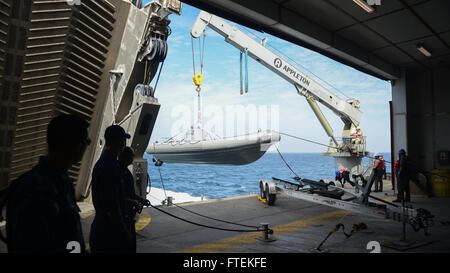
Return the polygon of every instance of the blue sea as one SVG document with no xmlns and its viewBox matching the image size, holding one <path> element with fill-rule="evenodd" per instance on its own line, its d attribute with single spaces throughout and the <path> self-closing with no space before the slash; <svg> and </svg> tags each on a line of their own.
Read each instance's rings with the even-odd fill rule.
<svg viewBox="0 0 450 273">
<path fill-rule="evenodd" d="M 255 193 L 259 193 L 259 186 L 258 182 L 262 179 L 266 179 L 270 180 L 273 177 L 284 179 L 294 178 L 294 174 L 289 170 L 281 159 L 278 153 L 266 153 L 264 156 L 255 162 L 247 165 L 239 166 L 199 165 L 175 164 L 168 164 L 164 163 L 160 168 L 166 191 L 182 193 L 186 193 L 194 197 L 201 197 L 202 195 L 207 199 L 211 199 L 244 195 L 250 192 Z M 325 179 L 334 180 L 334 158 L 320 155 L 320 153 L 287 153 L 282 156 L 300 177 L 314 180 Z M 149 167 L 148 171 L 150 175 L 151 183 L 152 188 L 157 188 L 162 189 L 162 186 L 158 169 L 152 162 L 152 156 L 146 154 L 149 163 Z M 388 162 L 391 154 L 385 153 L 383 155 Z M 363 158 L 363 165 L 368 164 L 369 159 Z M 390 169 L 390 164 L 387 165 L 388 172 Z"/>
</svg>

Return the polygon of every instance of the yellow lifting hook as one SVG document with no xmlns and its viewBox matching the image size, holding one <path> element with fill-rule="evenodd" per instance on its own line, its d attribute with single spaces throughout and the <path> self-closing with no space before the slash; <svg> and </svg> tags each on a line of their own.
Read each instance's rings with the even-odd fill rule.
<svg viewBox="0 0 450 273">
<path fill-rule="evenodd" d="M 196 86 L 200 86 L 203 82 L 204 76 L 202 74 L 198 73 L 196 73 L 193 78 L 194 83 Z"/>
</svg>

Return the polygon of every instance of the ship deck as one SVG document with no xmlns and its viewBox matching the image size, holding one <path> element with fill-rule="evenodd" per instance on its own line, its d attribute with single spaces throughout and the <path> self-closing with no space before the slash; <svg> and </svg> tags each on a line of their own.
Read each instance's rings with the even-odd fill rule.
<svg viewBox="0 0 450 273">
<path fill-rule="evenodd" d="M 274 206 L 269 206 L 260 202 L 255 194 L 179 204 L 175 206 L 159 206 L 160 209 L 193 222 L 220 228 L 247 230 L 252 228 L 231 225 L 202 217 L 188 212 L 182 208 L 207 216 L 231 222 L 253 226 L 258 226 L 262 223 L 269 223 L 269 227 L 274 230 L 273 242 L 265 242 L 257 239 L 262 237 L 262 232 L 235 232 L 212 229 L 187 223 L 152 208 L 144 209 L 137 224 L 137 243 L 138 253 L 311 253 L 339 222 L 343 223 L 348 234 L 354 224 L 365 223 L 368 228 L 357 232 L 347 239 L 341 229 L 329 237 L 322 247 L 325 251 L 333 253 L 368 253 L 367 244 L 373 240 L 381 243 L 381 253 L 416 252 L 424 253 L 450 252 L 450 225 L 444 225 L 437 221 L 430 231 L 431 235 L 425 236 L 423 230 L 416 232 L 407 224 L 407 239 L 425 244 L 418 247 L 402 251 L 382 246 L 384 242 L 402 238 L 402 223 L 362 215 L 279 195 Z M 448 213 L 450 198 L 432 198 L 412 194 L 412 206 L 426 208 L 439 220 L 450 220 Z M 89 228 L 95 213 L 91 204 L 80 203 L 84 236 L 88 243 Z M 385 181 L 385 192 L 372 194 L 387 201 L 396 199 L 388 181 Z M 0 243 L 0 252 L 6 252 L 5 246 Z"/>
</svg>

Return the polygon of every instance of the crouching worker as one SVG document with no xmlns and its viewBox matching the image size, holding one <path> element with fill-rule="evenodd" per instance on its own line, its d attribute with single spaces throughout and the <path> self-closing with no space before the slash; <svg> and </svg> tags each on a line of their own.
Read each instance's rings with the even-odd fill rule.
<svg viewBox="0 0 450 273">
<path fill-rule="evenodd" d="M 21 252 L 46 253 L 67 253 L 71 251 L 85 253 L 85 247 L 79 213 L 79 208 L 75 200 L 73 182 L 66 173 L 73 164 L 80 162 L 87 147 L 90 143 L 88 136 L 88 122 L 76 116 L 64 114 L 56 117 L 50 122 L 47 128 L 47 140 L 48 152 L 46 156 L 42 156 L 36 166 L 11 183 L 7 204 L 6 221 L 6 228 L 8 252 L 13 253 Z"/>
<path fill-rule="evenodd" d="M 125 223 L 132 237 L 132 243 L 130 247 L 130 252 L 135 253 L 136 251 L 136 238 L 135 219 L 137 208 L 142 208 L 143 205 L 149 206 L 150 204 L 148 201 L 135 194 L 134 181 L 132 173 L 129 171 L 128 166 L 132 164 L 135 155 L 134 150 L 130 147 L 125 147 L 121 154 L 119 155 L 119 159 L 123 184 L 126 200 L 126 208 Z"/>
<path fill-rule="evenodd" d="M 350 172 L 346 169 L 339 169 L 341 170 L 336 170 L 335 174 L 336 174 L 335 180 L 340 182 L 342 187 L 344 187 L 346 181 L 347 182 L 351 185 L 354 186 L 356 185 L 354 183 L 350 181 Z"/>
</svg>

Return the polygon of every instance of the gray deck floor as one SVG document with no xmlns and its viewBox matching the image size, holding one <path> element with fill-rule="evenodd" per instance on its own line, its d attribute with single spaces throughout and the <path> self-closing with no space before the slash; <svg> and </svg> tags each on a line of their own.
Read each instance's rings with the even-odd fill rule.
<svg viewBox="0 0 450 273">
<path fill-rule="evenodd" d="M 255 195 L 243 196 L 180 204 L 183 208 L 215 218 L 247 225 L 258 226 L 262 223 L 269 223 L 274 232 L 273 237 L 276 241 L 268 243 L 257 239 L 262 236 L 261 232 L 244 233 L 216 230 L 198 226 L 175 219 L 153 208 L 148 208 L 143 211 L 143 228 L 138 231 L 138 253 L 170 253 L 174 252 L 195 253 L 308 253 L 312 252 L 334 227 L 337 223 L 342 222 L 345 226 L 346 232 L 350 232 L 353 224 L 365 223 L 369 229 L 357 232 L 348 239 L 341 230 L 333 234 L 321 248 L 333 253 L 368 253 L 367 244 L 372 241 L 382 242 L 402 238 L 402 223 L 360 215 L 352 212 L 340 210 L 280 195 L 277 199 L 275 206 L 269 206 L 260 202 Z M 437 252 L 450 252 L 450 226 L 437 222 L 430 230 L 431 235 L 425 236 L 423 231 L 415 232 L 407 225 L 407 239 L 430 243 L 404 252 L 381 246 L 381 253 L 418 252 L 424 253 Z M 412 196 L 412 203 L 415 208 L 423 207 L 430 210 L 440 220 L 450 221 L 450 198 L 430 198 L 423 196 Z M 253 229 L 219 222 L 195 215 L 175 206 L 160 208 L 168 212 L 196 223 L 230 229 Z M 82 204 L 82 219 L 84 235 L 88 243 L 89 228 L 95 212 L 90 204 Z M 393 192 L 386 182 L 384 193 L 372 193 L 385 200 L 394 200 Z M 0 243 L 0 252 L 6 252 L 5 246 Z"/>
</svg>

